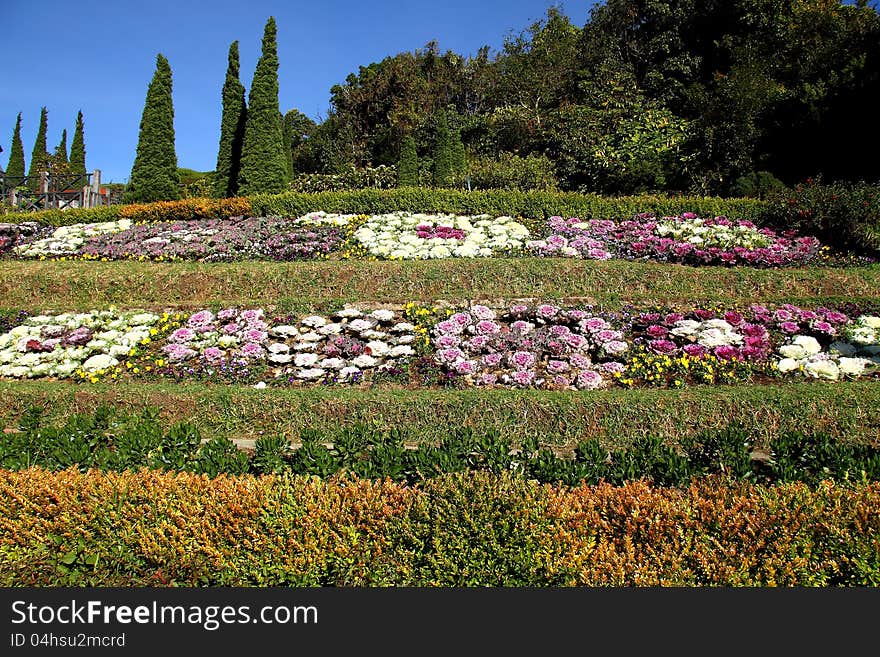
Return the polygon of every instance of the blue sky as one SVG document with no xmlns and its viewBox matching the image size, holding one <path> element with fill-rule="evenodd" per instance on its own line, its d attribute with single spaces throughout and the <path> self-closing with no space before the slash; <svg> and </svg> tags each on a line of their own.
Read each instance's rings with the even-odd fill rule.
<svg viewBox="0 0 880 657">
<path fill-rule="evenodd" d="M 241 53 L 241 79 L 248 90 L 260 51 L 263 28 L 270 14 L 275 17 L 278 28 L 280 110 L 298 109 L 318 121 L 329 110 L 329 89 L 359 67 L 403 51 L 412 51 L 435 39 L 441 49 L 472 56 L 483 44 L 500 50 L 505 36 L 520 31 L 546 15 L 547 7 L 558 6 L 579 27 L 587 21 L 591 1 L 557 2 L 550 0 L 382 0 L 378 1 L 324 0 L 317 2 L 142 0 L 77 0 L 73 2 L 0 0 L 4 33 L 0 46 L 4 69 L 0 97 L 0 163 L 6 168 L 17 112 L 23 112 L 22 137 L 26 159 L 29 163 L 43 104 L 48 108 L 48 146 L 51 153 L 66 127 L 70 145 L 78 109 L 83 110 L 88 170 L 101 169 L 104 182 L 127 182 L 134 158 L 143 103 L 159 51 L 167 57 L 172 68 L 178 166 L 210 171 L 215 167 L 221 108 L 220 94 L 225 74 L 228 46 L 238 39 Z"/>
</svg>

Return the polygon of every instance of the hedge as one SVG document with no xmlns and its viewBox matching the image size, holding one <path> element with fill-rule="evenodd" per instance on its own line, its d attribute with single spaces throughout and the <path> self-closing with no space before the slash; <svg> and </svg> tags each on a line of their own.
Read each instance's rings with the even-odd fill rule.
<svg viewBox="0 0 880 657">
<path fill-rule="evenodd" d="M 149 471 L 110 473 L 30 469 L 17 472 L 0 471 L 0 585 L 7 586 L 649 586 L 877 586 L 880 582 L 880 484 L 842 485 L 826 482 L 814 489 L 798 483 L 764 487 L 712 477 L 696 480 L 684 489 L 655 487 L 641 481 L 622 486 L 568 487 L 544 485 L 511 476 L 482 473 L 447 475 L 413 487 L 382 481 L 335 478 L 329 481 L 296 477 L 217 477 Z"/>
<path fill-rule="evenodd" d="M 4 220 L 14 222 L 37 221 L 52 225 L 100 222 L 126 218 L 136 221 L 161 221 L 246 215 L 255 216 L 298 216 L 318 210 L 341 213 L 376 214 L 403 210 L 421 212 L 506 215 L 541 220 L 554 215 L 574 216 L 584 218 L 625 219 L 644 212 L 667 216 L 690 211 L 702 216 L 726 216 L 758 222 L 762 221 L 767 203 L 753 199 L 727 199 L 715 197 L 649 195 L 625 197 L 606 197 L 563 192 L 498 190 L 472 191 L 420 188 L 399 188 L 390 190 L 376 189 L 311 193 L 288 192 L 276 195 L 258 195 L 248 198 L 216 199 L 189 199 L 146 204 L 109 206 L 87 209 L 53 210 L 5 215 Z"/>
</svg>

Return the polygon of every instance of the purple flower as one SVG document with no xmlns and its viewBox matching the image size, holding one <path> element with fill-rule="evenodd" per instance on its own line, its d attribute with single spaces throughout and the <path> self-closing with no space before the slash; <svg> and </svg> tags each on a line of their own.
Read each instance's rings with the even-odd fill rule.
<svg viewBox="0 0 880 657">
<path fill-rule="evenodd" d="M 778 322 L 789 322 L 794 319 L 795 319 L 793 313 L 787 310 L 783 309 L 777 309 L 773 314 L 774 320 Z"/>
<path fill-rule="evenodd" d="M 217 314 L 217 319 L 220 321 L 227 321 L 235 318 L 238 313 L 237 309 L 231 308 L 220 310 Z"/>
<path fill-rule="evenodd" d="M 843 324 L 848 321 L 848 317 L 844 314 L 836 311 L 826 310 L 826 312 L 824 313 L 826 321 L 833 324 Z"/>
<path fill-rule="evenodd" d="M 477 332 L 482 335 L 492 335 L 497 334 L 500 330 L 500 326 L 496 323 L 492 321 L 488 320 L 482 320 L 477 323 L 476 328 Z"/>
<path fill-rule="evenodd" d="M 517 332 L 521 334 L 526 334 L 534 328 L 533 324 L 530 323 L 523 320 L 518 320 L 513 322 L 510 326 L 512 330 Z"/>
<path fill-rule="evenodd" d="M 465 354 L 461 349 L 455 348 L 450 348 L 448 349 L 444 349 L 438 352 L 438 356 L 441 362 L 448 363 L 453 363 L 465 358 Z"/>
<path fill-rule="evenodd" d="M 646 331 L 648 335 L 654 338 L 664 338 L 667 334 L 667 329 L 664 327 L 656 324 L 648 327 Z"/>
<path fill-rule="evenodd" d="M 181 327 L 170 334 L 169 339 L 172 342 L 180 344 L 192 341 L 196 336 L 194 331 L 185 327 Z"/>
<path fill-rule="evenodd" d="M 729 345 L 720 345 L 714 349 L 714 353 L 716 357 L 722 360 L 730 360 L 738 356 L 740 354 L 736 348 Z"/>
<path fill-rule="evenodd" d="M 195 351 L 178 343 L 171 343 L 163 347 L 162 350 L 166 355 L 169 361 L 174 362 L 180 362 L 188 359 L 196 355 Z"/>
<path fill-rule="evenodd" d="M 602 377 L 598 372 L 591 370 L 586 370 L 578 373 L 576 380 L 577 387 L 584 389 L 597 389 L 602 385 L 603 381 Z"/>
<path fill-rule="evenodd" d="M 535 357 L 531 352 L 521 351 L 516 351 L 508 357 L 510 364 L 519 370 L 524 370 L 533 367 L 536 361 Z"/>
<path fill-rule="evenodd" d="M 618 340 L 613 340 L 601 345 L 606 354 L 613 356 L 618 356 L 629 350 L 629 346 L 626 342 Z"/>
<path fill-rule="evenodd" d="M 589 358 L 580 354 L 574 354 L 569 357 L 569 361 L 572 366 L 576 369 L 582 370 L 590 368 L 592 364 Z"/>
<path fill-rule="evenodd" d="M 232 335 L 237 333 L 242 329 L 239 325 L 235 323 L 228 323 L 222 327 L 222 332 L 228 335 Z"/>
<path fill-rule="evenodd" d="M 830 335 L 834 335 L 836 332 L 835 328 L 828 322 L 824 321 L 813 321 L 810 325 L 813 330 Z"/>
<path fill-rule="evenodd" d="M 549 330 L 550 335 L 557 337 L 563 337 L 568 335 L 572 332 L 567 326 L 563 325 L 552 325 Z"/>
<path fill-rule="evenodd" d="M 586 330 L 592 333 L 608 329 L 609 325 L 604 319 L 594 317 L 586 320 L 582 320 L 580 324 L 582 329 Z"/>
<path fill-rule="evenodd" d="M 606 374 L 612 375 L 617 373 L 622 374 L 625 372 L 626 366 L 622 363 L 615 361 L 611 361 L 609 362 L 603 363 L 599 366 L 601 371 Z"/>
<path fill-rule="evenodd" d="M 527 370 L 518 370 L 512 374 L 512 379 L 517 385 L 525 387 L 530 386 L 534 383 L 535 376 L 534 372 Z"/>
<path fill-rule="evenodd" d="M 190 317 L 188 321 L 188 325 L 195 327 L 203 326 L 212 323 L 214 320 L 214 315 L 208 310 L 203 310 L 197 312 Z"/>
<path fill-rule="evenodd" d="M 529 310 L 529 306 L 522 304 L 514 304 L 509 310 L 509 314 L 513 316 L 521 317 L 527 314 Z"/>
<path fill-rule="evenodd" d="M 259 343 L 265 341 L 268 337 L 266 332 L 253 329 L 248 329 L 244 335 L 245 339 L 251 342 L 255 343 Z"/>
<path fill-rule="evenodd" d="M 568 377 L 561 375 L 556 375 L 553 379 L 553 385 L 557 387 L 567 387 L 572 383 Z"/>
<path fill-rule="evenodd" d="M 581 349 L 587 346 L 588 342 L 586 338 L 580 335 L 574 333 L 570 333 L 562 338 L 566 345 L 572 349 L 577 350 Z"/>
<path fill-rule="evenodd" d="M 458 374 L 465 375 L 471 375 L 475 373 L 477 368 L 475 361 L 465 360 L 459 360 L 454 365 L 454 369 Z"/>
<path fill-rule="evenodd" d="M 707 349 L 701 345 L 697 344 L 688 344 L 683 347 L 684 353 L 693 358 L 699 358 L 705 356 L 707 353 Z"/>
<path fill-rule="evenodd" d="M 435 325 L 435 331 L 442 334 L 459 334 L 464 330 L 464 325 L 458 323 L 450 320 L 444 320 Z"/>
<path fill-rule="evenodd" d="M 261 321 L 263 311 L 260 309 L 249 309 L 241 312 L 240 316 L 242 320 L 249 324 L 256 322 Z"/>
<path fill-rule="evenodd" d="M 489 338 L 484 335 L 473 336 L 466 344 L 466 347 L 473 351 L 479 351 L 483 349 L 487 346 L 489 342 Z"/>
<path fill-rule="evenodd" d="M 673 324 L 684 319 L 684 316 L 680 313 L 669 313 L 663 318 L 663 323 L 669 326 L 675 325 Z"/>
<path fill-rule="evenodd" d="M 723 314 L 723 318 L 732 326 L 736 327 L 743 323 L 744 319 L 741 314 L 734 311 L 729 311 Z"/>
<path fill-rule="evenodd" d="M 493 385 L 497 383 L 498 379 L 497 375 L 492 373 L 485 373 L 478 378 L 476 382 L 480 385 Z"/>
<path fill-rule="evenodd" d="M 502 354 L 498 353 L 490 353 L 492 354 L 487 354 L 482 357 L 482 361 L 485 366 L 490 367 L 497 367 L 501 363 L 502 359 Z"/>
<path fill-rule="evenodd" d="M 560 308 L 556 306 L 549 304 L 542 304 L 537 307 L 536 312 L 537 316 L 544 319 L 548 319 L 552 318 L 556 316 L 560 310 Z"/>
<path fill-rule="evenodd" d="M 799 330 L 799 324 L 789 321 L 784 321 L 779 326 L 782 331 L 789 334 L 796 334 Z"/>
<path fill-rule="evenodd" d="M 569 364 L 564 361 L 558 360 L 550 360 L 547 365 L 547 371 L 552 374 L 559 374 L 568 371 L 570 368 Z"/>
<path fill-rule="evenodd" d="M 224 354 L 223 350 L 222 350 L 217 347 L 209 347 L 202 352 L 202 357 L 207 361 L 211 363 L 216 363 L 223 359 Z"/>
<path fill-rule="evenodd" d="M 436 345 L 442 348 L 446 349 L 459 346 L 460 342 L 460 338 L 458 336 L 445 334 L 436 339 Z"/>
<path fill-rule="evenodd" d="M 242 356 L 248 358 L 257 358 L 262 357 L 263 353 L 263 349 L 259 344 L 252 342 L 248 342 L 243 345 L 239 351 Z"/>
<path fill-rule="evenodd" d="M 653 340 L 648 343 L 649 349 L 660 355 L 671 355 L 677 351 L 677 347 L 674 342 L 662 339 Z"/>
<path fill-rule="evenodd" d="M 450 317 L 450 321 L 451 321 L 463 327 L 471 323 L 472 319 L 471 315 L 469 313 L 461 312 L 455 314 Z"/>
<path fill-rule="evenodd" d="M 470 310 L 471 314 L 478 320 L 494 320 L 496 316 L 495 312 L 483 305 L 473 305 Z"/>
</svg>

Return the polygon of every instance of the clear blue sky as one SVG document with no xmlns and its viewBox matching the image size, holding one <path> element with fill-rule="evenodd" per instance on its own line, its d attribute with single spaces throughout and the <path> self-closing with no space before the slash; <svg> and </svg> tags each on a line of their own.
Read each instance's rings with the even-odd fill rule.
<svg viewBox="0 0 880 657">
<path fill-rule="evenodd" d="M 515 0 L 381 0 L 377 1 L 325 0 L 310 2 L 146 0 L 90 0 L 58 1 L 0 0 L 3 34 L 0 46 L 4 70 L 0 94 L 0 163 L 6 168 L 17 112 L 23 112 L 22 140 L 28 164 L 43 104 L 48 108 L 48 148 L 51 153 L 66 127 L 70 147 L 77 110 L 84 114 L 87 169 L 101 169 L 104 182 L 126 182 L 134 159 L 143 104 L 159 51 L 167 57 L 172 68 L 178 166 L 210 171 L 215 167 L 221 108 L 220 94 L 225 74 L 228 46 L 238 39 L 241 53 L 241 78 L 247 90 L 260 53 L 263 28 L 270 14 L 275 17 L 278 29 L 280 110 L 298 109 L 317 121 L 328 113 L 330 87 L 370 63 L 390 55 L 419 48 L 434 39 L 441 49 L 472 56 L 484 44 L 498 51 L 506 35 L 519 32 L 546 15 L 547 8 L 556 5 L 579 27 L 587 21 L 591 1 Z"/>
</svg>

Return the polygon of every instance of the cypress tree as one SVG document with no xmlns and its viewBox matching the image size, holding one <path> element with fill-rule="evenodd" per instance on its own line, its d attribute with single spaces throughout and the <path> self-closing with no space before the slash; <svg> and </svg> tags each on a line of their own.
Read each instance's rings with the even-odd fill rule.
<svg viewBox="0 0 880 657">
<path fill-rule="evenodd" d="M 30 164 L 28 171 L 28 187 L 33 190 L 38 190 L 40 181 L 40 172 L 46 168 L 47 160 L 49 155 L 47 151 L 47 122 L 48 112 L 45 106 L 41 110 L 41 117 L 38 132 L 32 152 Z"/>
<path fill-rule="evenodd" d="M 66 129 L 63 129 L 60 143 L 56 146 L 54 154 L 55 161 L 61 163 L 69 163 L 67 148 L 67 134 Z"/>
<path fill-rule="evenodd" d="M 21 128 L 22 116 L 19 112 L 13 134 L 9 159 L 6 172 L 6 176 L 10 178 L 23 178 L 25 174 L 25 160 L 21 135 Z"/>
<path fill-rule="evenodd" d="M 71 145 L 69 161 L 71 173 L 82 174 L 86 173 L 84 138 L 83 116 L 81 111 L 79 111 L 77 117 L 74 135 Z"/>
<path fill-rule="evenodd" d="M 140 126 L 138 145 L 135 159 L 124 198 L 127 203 L 136 202 L 148 202 L 175 199 L 179 198 L 179 177 L 177 165 L 173 119 L 172 84 L 172 74 L 170 66 L 166 58 L 159 53 L 156 62 L 156 70 L 148 88 Z"/>
<path fill-rule="evenodd" d="M 246 118 L 245 89 L 239 78 L 240 66 L 238 41 L 233 41 L 229 49 L 226 77 L 222 91 L 222 109 L 221 130 L 216 169 L 214 177 L 214 195 L 219 198 L 236 196 L 238 190 L 238 180 L 241 164 L 241 157 Z"/>
<path fill-rule="evenodd" d="M 419 185 L 419 167 L 416 142 L 412 135 L 407 135 L 402 142 L 400 157 L 398 164 L 398 186 L 402 187 L 409 186 L 415 187 Z"/>
<path fill-rule="evenodd" d="M 287 176 L 287 180 L 292 180 L 294 174 L 293 159 L 293 140 L 294 126 L 292 121 L 287 120 L 288 115 L 282 115 L 281 119 L 282 133 L 283 149 L 285 160 Z"/>
<path fill-rule="evenodd" d="M 283 191 L 286 187 L 288 169 L 284 152 L 280 112 L 278 98 L 278 64 L 275 21 L 271 16 L 265 26 L 261 56 L 257 64 L 248 98 L 248 107 L 239 178 L 239 193 L 243 195 L 262 193 L 277 193 Z"/>
<path fill-rule="evenodd" d="M 448 187 L 452 186 L 453 166 L 453 149 L 452 136 L 448 124 L 445 111 L 440 110 L 436 119 L 436 132 L 434 150 L 433 177 L 433 183 L 435 187 Z"/>
<path fill-rule="evenodd" d="M 453 167 L 454 181 L 459 187 L 463 184 L 467 170 L 467 161 L 465 148 L 458 131 L 453 134 L 452 147 L 452 161 Z"/>
</svg>

